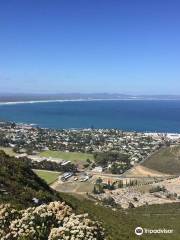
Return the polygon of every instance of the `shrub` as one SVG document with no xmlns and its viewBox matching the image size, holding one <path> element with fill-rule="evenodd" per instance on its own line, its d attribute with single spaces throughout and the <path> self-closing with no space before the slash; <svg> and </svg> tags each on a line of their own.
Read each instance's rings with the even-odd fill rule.
<svg viewBox="0 0 180 240">
<path fill-rule="evenodd" d="M 118 206 L 117 205 L 115 201 L 112 197 L 106 197 L 108 198 L 104 198 L 102 201 L 104 205 L 108 205 L 114 207 Z"/>
<path fill-rule="evenodd" d="M 87 218 L 87 214 L 75 215 L 70 207 L 63 202 L 51 202 L 48 204 L 44 204 L 37 207 L 31 207 L 24 210 L 19 211 L 14 209 L 8 204 L 0 205 L 0 240 L 13 240 L 17 239 L 36 240 L 42 240 L 75 239 L 81 239 L 88 240 L 92 239 L 97 240 L 101 240 L 105 239 L 104 235 L 103 230 L 98 222 L 92 221 Z"/>
<path fill-rule="evenodd" d="M 161 191 L 165 192 L 166 190 L 167 189 L 163 186 L 158 186 L 160 185 L 153 187 L 148 191 L 151 193 L 160 192 Z"/>
</svg>

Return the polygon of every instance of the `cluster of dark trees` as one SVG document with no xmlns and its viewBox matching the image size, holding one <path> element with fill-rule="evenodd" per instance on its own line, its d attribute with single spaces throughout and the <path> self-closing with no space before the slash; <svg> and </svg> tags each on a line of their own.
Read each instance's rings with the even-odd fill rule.
<svg viewBox="0 0 180 240">
<path fill-rule="evenodd" d="M 109 197 L 103 199 L 102 202 L 104 205 L 109 206 L 116 208 L 117 206 L 116 202 L 115 201 L 112 197 L 109 196 Z"/>
<path fill-rule="evenodd" d="M 120 188 L 132 186 L 137 186 L 138 185 L 138 181 L 136 180 L 131 180 L 130 178 L 130 181 L 126 181 L 124 184 L 123 180 L 119 180 L 118 183 L 117 187 L 118 185 L 118 188 Z"/>
<path fill-rule="evenodd" d="M 49 170 L 51 171 L 68 172 L 77 172 L 77 168 L 74 164 L 70 163 L 66 164 L 67 165 L 62 165 L 59 163 L 51 161 L 44 160 L 40 162 L 35 161 L 31 161 L 30 159 L 30 167 L 33 169 Z"/>
<path fill-rule="evenodd" d="M 124 172 L 125 171 L 131 167 L 130 162 L 129 155 L 125 154 L 115 151 L 111 151 L 109 152 L 102 152 L 94 153 L 95 164 L 98 165 L 102 166 L 104 168 L 108 168 L 106 167 L 110 164 L 112 164 L 110 169 L 109 169 L 111 173 L 116 174 L 120 174 Z"/>
<path fill-rule="evenodd" d="M 100 178 L 99 177 L 96 181 L 95 185 L 94 186 L 93 193 L 96 194 L 104 193 L 105 188 L 106 189 L 111 190 L 115 190 L 116 188 L 116 182 L 111 183 L 109 180 L 108 183 L 103 183 L 102 179 Z"/>
<path fill-rule="evenodd" d="M 0 132 L 0 146 L 7 147 L 9 146 L 9 141 L 10 140 L 6 139 L 5 133 Z"/>
<path fill-rule="evenodd" d="M 94 186 L 93 193 L 96 194 L 104 193 L 105 188 L 106 189 L 110 190 L 114 190 L 118 188 L 122 188 L 132 186 L 136 186 L 138 185 L 138 181 L 137 180 L 133 180 L 133 179 L 129 181 L 126 181 L 124 184 L 123 180 L 116 181 L 111 183 L 109 180 L 108 183 L 103 183 L 102 179 L 100 178 L 99 177 L 96 181 L 95 185 Z"/>
<path fill-rule="evenodd" d="M 123 162 L 127 163 L 130 162 L 129 157 L 129 155 L 125 154 L 115 151 L 111 151 L 109 152 L 100 152 L 94 153 L 94 157 L 95 161 L 96 164 L 101 166 L 104 167 L 108 167 L 106 166 L 110 163 L 119 162 Z"/>
<path fill-rule="evenodd" d="M 167 191 L 165 187 L 164 186 L 160 186 L 158 185 L 154 187 L 152 187 L 149 191 L 150 193 L 154 193 L 162 191 L 163 192 Z"/>
<path fill-rule="evenodd" d="M 122 162 L 117 162 L 113 163 L 110 169 L 111 173 L 114 174 L 121 174 L 127 170 L 131 167 L 129 160 L 128 162 L 125 163 L 127 164 L 122 164 Z"/>
</svg>

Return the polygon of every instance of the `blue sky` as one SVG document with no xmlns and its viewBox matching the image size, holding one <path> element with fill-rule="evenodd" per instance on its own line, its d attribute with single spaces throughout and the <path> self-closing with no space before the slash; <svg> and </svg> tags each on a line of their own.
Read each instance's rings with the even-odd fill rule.
<svg viewBox="0 0 180 240">
<path fill-rule="evenodd" d="M 180 0 L 71 0 L 0 0 L 0 92 L 50 93 L 73 92 L 114 92 L 136 94 L 180 94 Z"/>
</svg>

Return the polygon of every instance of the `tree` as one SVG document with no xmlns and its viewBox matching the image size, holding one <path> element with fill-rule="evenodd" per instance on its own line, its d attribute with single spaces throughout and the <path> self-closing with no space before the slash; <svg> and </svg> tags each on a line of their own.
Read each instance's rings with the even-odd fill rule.
<svg viewBox="0 0 180 240">
<path fill-rule="evenodd" d="M 129 157 L 127 154 L 122 153 L 114 151 L 111 152 L 107 152 L 95 153 L 94 156 L 95 161 L 96 165 L 99 165 L 105 167 L 110 163 L 112 163 L 119 162 L 117 163 L 123 162 L 127 163 L 128 166 L 130 162 Z"/>
<path fill-rule="evenodd" d="M 91 161 L 88 157 L 86 161 L 87 161 L 87 163 L 91 164 Z"/>
<path fill-rule="evenodd" d="M 15 153 L 19 153 L 20 149 L 17 145 L 13 148 L 13 150 Z"/>
<path fill-rule="evenodd" d="M 135 208 L 134 204 L 131 202 L 129 202 L 129 208 Z"/>
<path fill-rule="evenodd" d="M 118 183 L 118 188 L 123 188 L 123 180 L 120 180 Z"/>
<path fill-rule="evenodd" d="M 115 201 L 112 197 L 108 197 L 103 199 L 103 203 L 104 205 L 108 205 L 112 207 L 116 207 L 117 205 Z"/>
<path fill-rule="evenodd" d="M 100 177 L 96 180 L 96 184 L 101 184 L 103 181 Z"/>
</svg>

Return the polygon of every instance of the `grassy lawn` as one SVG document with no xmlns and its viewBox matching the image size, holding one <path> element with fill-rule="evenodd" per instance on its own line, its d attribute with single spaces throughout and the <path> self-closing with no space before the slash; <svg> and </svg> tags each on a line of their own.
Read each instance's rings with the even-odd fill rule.
<svg viewBox="0 0 180 240">
<path fill-rule="evenodd" d="M 44 151 L 40 153 L 40 156 L 47 157 L 58 158 L 71 161 L 74 163 L 85 163 L 87 159 L 94 160 L 94 158 L 92 154 L 83 153 L 75 152 L 67 152 L 59 151 L 55 151 L 47 150 L 49 151 Z"/>
<path fill-rule="evenodd" d="M 13 149 L 9 147 L 0 147 L 0 150 L 4 151 L 4 152 L 10 156 L 15 156 L 16 154 L 17 153 L 13 152 Z"/>
<path fill-rule="evenodd" d="M 51 171 L 41 170 L 34 170 L 37 175 L 41 178 L 43 179 L 48 183 L 46 184 L 50 184 L 54 182 L 55 180 L 56 182 L 56 180 L 60 174 L 61 173 Z"/>
<path fill-rule="evenodd" d="M 180 146 L 172 146 L 160 150 L 147 159 L 142 165 L 151 169 L 162 172 L 162 173 L 178 175 L 180 174 Z"/>
</svg>

